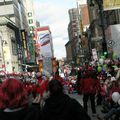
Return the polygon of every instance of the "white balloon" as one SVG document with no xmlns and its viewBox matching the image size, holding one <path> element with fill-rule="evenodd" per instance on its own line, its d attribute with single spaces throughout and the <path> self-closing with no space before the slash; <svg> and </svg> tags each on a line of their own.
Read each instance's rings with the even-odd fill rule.
<svg viewBox="0 0 120 120">
<path fill-rule="evenodd" d="M 116 104 L 120 98 L 120 96 L 119 92 L 114 92 L 112 95 L 112 99 Z"/>
<path fill-rule="evenodd" d="M 120 100 L 119 98 L 118 103 L 120 106 Z"/>
<path fill-rule="evenodd" d="M 99 63 L 102 65 L 104 61 L 103 59 L 99 59 Z"/>
</svg>

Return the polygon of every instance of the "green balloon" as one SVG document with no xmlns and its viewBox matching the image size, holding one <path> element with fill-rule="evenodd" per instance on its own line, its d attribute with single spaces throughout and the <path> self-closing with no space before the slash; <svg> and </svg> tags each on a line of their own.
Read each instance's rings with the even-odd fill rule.
<svg viewBox="0 0 120 120">
<path fill-rule="evenodd" d="M 105 63 L 103 66 L 103 67 L 106 71 L 107 66 Z"/>
<path fill-rule="evenodd" d="M 105 56 L 101 56 L 102 59 L 105 60 Z"/>
<path fill-rule="evenodd" d="M 107 64 L 105 64 L 102 66 L 107 67 Z"/>
<path fill-rule="evenodd" d="M 117 59 L 117 54 L 115 53 L 113 53 L 112 57 L 113 59 Z"/>
<path fill-rule="evenodd" d="M 99 66 L 97 69 L 99 73 L 100 72 L 102 71 L 102 67 Z"/>
</svg>

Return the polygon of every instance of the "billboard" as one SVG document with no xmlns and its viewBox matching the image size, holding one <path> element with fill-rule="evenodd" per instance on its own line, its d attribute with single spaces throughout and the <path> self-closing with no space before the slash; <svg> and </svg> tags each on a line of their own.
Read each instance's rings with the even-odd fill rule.
<svg viewBox="0 0 120 120">
<path fill-rule="evenodd" d="M 37 41 L 38 46 L 39 45 L 40 49 L 39 53 L 41 58 L 42 56 L 42 58 L 45 57 L 52 57 L 52 53 L 51 40 L 51 34 L 47 31 L 42 32 L 44 31 L 42 31 L 40 31 L 38 32 Z"/>
<path fill-rule="evenodd" d="M 43 71 L 48 71 L 46 72 L 52 73 L 52 63 L 51 58 L 53 57 L 53 53 L 52 48 L 53 47 L 52 44 L 52 38 L 51 33 L 49 29 L 45 29 L 44 27 L 39 29 L 38 29 L 37 33 L 37 37 L 35 38 L 37 38 L 36 42 L 38 51 L 38 59 L 42 59 L 43 61 Z"/>
<path fill-rule="evenodd" d="M 120 9 L 120 0 L 103 0 L 103 6 L 104 10 L 109 10 Z"/>
</svg>

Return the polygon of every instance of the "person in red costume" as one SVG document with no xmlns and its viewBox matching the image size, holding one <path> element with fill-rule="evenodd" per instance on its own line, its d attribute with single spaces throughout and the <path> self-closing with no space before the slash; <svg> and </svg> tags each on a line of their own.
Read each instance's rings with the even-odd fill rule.
<svg viewBox="0 0 120 120">
<path fill-rule="evenodd" d="M 62 84 L 63 85 L 64 85 L 64 81 L 62 77 L 59 75 L 59 71 L 56 71 L 55 76 L 54 74 L 53 79 L 55 79 L 59 80 Z"/>
<path fill-rule="evenodd" d="M 94 75 L 95 75 L 94 69 L 93 71 L 92 67 L 89 67 L 86 72 L 85 78 L 82 78 L 81 81 L 81 91 L 83 95 L 83 100 L 84 108 L 86 111 L 87 113 L 88 111 L 88 105 L 87 107 L 88 100 L 90 97 L 91 104 L 91 108 L 92 110 L 93 116 L 96 115 L 95 100 L 95 95 L 97 91 L 98 85 L 98 81 L 99 80 L 95 79 Z"/>
<path fill-rule="evenodd" d="M 26 90 L 23 86 L 23 83 L 20 81 L 16 79 L 10 78 L 6 80 L 2 83 L 2 84 L 0 88 L 0 120 L 11 120 L 9 119 L 16 120 L 41 120 L 40 103 L 40 96 L 36 97 L 32 102 L 32 104 L 29 103 L 29 99 L 28 94 Z"/>
<path fill-rule="evenodd" d="M 46 93 L 48 91 L 47 88 L 49 80 L 50 79 L 46 76 L 43 77 L 43 75 L 39 73 L 37 73 L 36 76 L 38 80 L 37 94 L 40 94 L 42 98 L 43 96 L 44 98 L 44 93 Z"/>
</svg>

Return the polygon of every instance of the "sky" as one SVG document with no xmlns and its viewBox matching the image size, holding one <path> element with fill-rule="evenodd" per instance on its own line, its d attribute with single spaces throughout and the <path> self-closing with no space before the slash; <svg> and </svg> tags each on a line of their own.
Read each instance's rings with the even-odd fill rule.
<svg viewBox="0 0 120 120">
<path fill-rule="evenodd" d="M 53 42 L 54 52 L 54 56 L 58 59 L 63 58 L 61 57 L 66 57 L 66 55 L 65 44 L 69 41 L 67 27 L 68 29 L 69 19 L 68 10 L 72 8 L 76 8 L 77 7 L 76 0 L 32 0 L 34 1 L 34 4 L 36 19 L 40 22 L 40 26 L 49 26 L 52 34 Z M 81 3 L 82 4 L 86 3 L 86 0 L 79 0 Z"/>
</svg>

